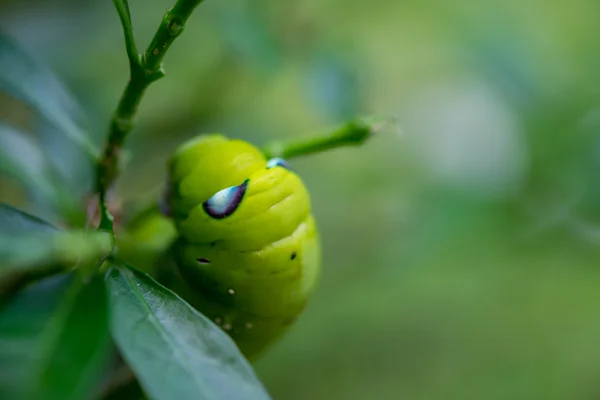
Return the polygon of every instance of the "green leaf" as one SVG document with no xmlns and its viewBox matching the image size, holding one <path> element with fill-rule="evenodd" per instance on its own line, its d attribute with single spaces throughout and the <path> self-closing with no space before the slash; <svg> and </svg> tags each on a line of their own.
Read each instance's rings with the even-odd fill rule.
<svg viewBox="0 0 600 400">
<path fill-rule="evenodd" d="M 104 373 L 112 348 L 108 326 L 106 292 L 100 275 L 85 286 L 75 273 L 48 278 L 20 292 L 0 313 L 0 398 L 15 400 L 26 399 L 47 400 L 77 400 L 91 397 Z"/>
<path fill-rule="evenodd" d="M 151 398 L 160 400 L 183 399 L 210 399 L 245 400 L 270 399 L 248 362 L 243 357 L 233 341 L 218 327 L 172 292 L 159 284 L 147 275 L 128 267 L 115 266 L 111 268 L 106 276 L 110 302 L 111 326 L 113 336 L 124 357 L 135 372 L 142 386 Z"/>
<path fill-rule="evenodd" d="M 58 193 L 55 187 L 51 184 L 52 178 L 49 174 L 51 168 L 46 161 L 45 155 L 31 137 L 25 135 L 13 128 L 0 122 L 0 171 L 12 176 L 22 183 L 24 188 L 30 192 L 52 203 L 58 203 Z"/>
<path fill-rule="evenodd" d="M 29 192 L 37 213 L 50 219 L 59 221 L 68 220 L 72 226 L 82 226 L 85 220 L 84 198 L 90 191 L 95 167 L 99 152 L 82 126 L 83 114 L 73 97 L 47 67 L 24 51 L 9 38 L 0 32 L 0 92 L 4 92 L 18 101 L 22 102 L 38 115 L 29 123 L 36 135 L 23 135 L 15 130 L 4 126 L 0 127 L 0 173 L 5 172 L 17 178 Z"/>
<path fill-rule="evenodd" d="M 112 237 L 108 232 L 90 231 L 60 231 L 41 220 L 8 205 L 0 203 L 0 278 L 4 275 L 18 270 L 39 268 L 53 268 L 57 265 L 66 266 L 72 266 L 80 262 L 87 263 L 91 262 L 109 254 L 112 249 L 113 243 Z"/>
<path fill-rule="evenodd" d="M 44 64 L 34 59 L 13 42 L 10 38 L 0 32 L 0 90 L 25 103 L 56 127 L 60 133 L 79 145 L 80 148 L 93 158 L 97 158 L 98 151 L 78 122 L 81 116 L 77 103 L 63 85 Z"/>
<path fill-rule="evenodd" d="M 111 234 L 107 232 L 74 230 L 76 231 L 58 231 L 52 234 L 44 233 L 34 233 L 27 235 L 19 235 L 11 236 L 0 233 L 0 273 L 13 269 L 32 268 L 42 265 L 52 265 L 73 266 L 78 263 L 85 263 L 100 259 L 111 252 L 113 240 Z"/>
<path fill-rule="evenodd" d="M 58 217 L 59 221 L 66 218 L 72 222 L 85 219 L 84 196 L 90 193 L 93 180 L 93 162 L 79 151 L 73 143 L 55 134 L 49 134 L 47 125 L 45 132 L 37 138 L 19 131 L 10 125 L 0 122 L 0 174 L 4 173 L 15 178 L 30 195 L 35 205 L 36 212 L 42 213 L 47 217 Z"/>
<path fill-rule="evenodd" d="M 75 143 L 62 135 L 58 129 L 42 120 L 38 119 L 36 126 L 33 128 L 40 139 L 40 145 L 44 150 L 47 160 L 53 167 L 64 182 L 71 187 L 80 191 L 88 189 L 93 185 L 93 181 L 96 165 L 95 160 L 91 158 L 79 149 Z"/>
<path fill-rule="evenodd" d="M 35 232 L 37 234 L 52 234 L 58 232 L 55 228 L 46 222 L 36 217 L 29 215 L 6 204 L 0 203 L 0 253 L 2 248 L 13 250 L 9 243 L 5 243 L 5 237 L 9 240 L 13 237 L 24 236 Z M 58 271 L 58 267 L 51 264 L 47 264 L 43 267 L 38 269 L 21 269 L 12 267 L 7 261 L 3 260 L 0 263 L 0 304 L 9 296 L 17 291 L 22 287 L 32 280 L 38 279 Z M 26 253 L 31 251 L 27 248 Z"/>
<path fill-rule="evenodd" d="M 55 233 L 57 230 L 50 224 L 37 217 L 28 214 L 16 208 L 4 203 L 0 203 L 0 234 L 6 235 L 23 234 L 39 232 Z"/>
</svg>

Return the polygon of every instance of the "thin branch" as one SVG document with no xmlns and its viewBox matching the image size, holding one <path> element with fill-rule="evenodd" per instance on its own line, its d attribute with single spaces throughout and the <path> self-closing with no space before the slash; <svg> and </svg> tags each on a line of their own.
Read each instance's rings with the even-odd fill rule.
<svg viewBox="0 0 600 400">
<path fill-rule="evenodd" d="M 129 6 L 127 0 L 112 0 L 116 8 L 120 18 L 121 24 L 123 28 L 127 53 L 130 63 L 131 70 L 136 67 L 141 68 L 141 64 L 140 55 L 137 49 L 135 42 Z"/>
<path fill-rule="evenodd" d="M 262 148 L 263 152 L 267 158 L 277 157 L 290 158 L 311 154 L 345 146 L 355 146 L 360 145 L 375 134 L 383 130 L 390 129 L 398 125 L 394 118 L 380 118 L 368 117 L 353 120 L 339 127 L 332 132 L 299 139 L 282 142 L 275 142 L 269 143 Z"/>
<path fill-rule="evenodd" d="M 130 78 L 111 120 L 109 132 L 102 156 L 98 164 L 96 190 L 100 194 L 101 220 L 99 228 L 113 231 L 112 217 L 106 203 L 106 193 L 118 174 L 118 170 L 121 150 L 134 124 L 134 118 L 146 88 L 153 82 L 165 76 L 162 66 L 162 61 L 168 49 L 173 42 L 182 32 L 187 20 L 202 0 L 177 0 L 175 4 L 165 15 L 152 41 L 143 55 L 138 54 L 133 37 L 129 8 L 126 0 L 113 0 L 118 12 L 123 26 L 128 57 L 130 61 Z"/>
</svg>

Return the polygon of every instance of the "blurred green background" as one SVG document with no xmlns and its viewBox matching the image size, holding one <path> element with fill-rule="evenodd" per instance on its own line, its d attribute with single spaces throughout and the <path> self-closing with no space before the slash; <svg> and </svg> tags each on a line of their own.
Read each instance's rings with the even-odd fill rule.
<svg viewBox="0 0 600 400">
<path fill-rule="evenodd" d="M 125 203 L 158 195 L 168 155 L 180 142 L 199 133 L 217 131 L 260 144 L 270 140 L 296 137 L 332 127 L 357 115 L 394 115 L 402 129 L 385 131 L 360 148 L 339 150 L 291 161 L 310 189 L 324 248 L 324 270 L 319 290 L 291 332 L 256 364 L 257 372 L 275 399 L 591 399 L 600 398 L 600 178 L 600 3 L 595 0 L 492 0 L 390 0 L 208 1 L 199 7 L 165 59 L 166 78 L 151 86 L 141 106 L 137 127 L 129 144 L 129 162 L 117 190 Z M 0 1 L 0 28 L 54 69 L 81 101 L 96 142 L 101 144 L 110 116 L 127 79 L 128 67 L 120 25 L 111 1 Z M 172 0 L 130 0 L 138 47 L 144 48 Z M 14 182 L 0 179 L 0 200 L 28 207 Z M 0 105 L 6 114 L 9 102 L 0 97 Z"/>
</svg>

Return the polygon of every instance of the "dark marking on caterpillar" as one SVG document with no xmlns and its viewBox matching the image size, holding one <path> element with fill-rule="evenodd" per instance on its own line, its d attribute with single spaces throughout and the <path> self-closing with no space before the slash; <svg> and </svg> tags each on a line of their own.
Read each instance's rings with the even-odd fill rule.
<svg viewBox="0 0 600 400">
<path fill-rule="evenodd" d="M 293 260 L 296 258 L 297 254 L 296 250 L 295 252 L 294 250 L 291 254 L 290 259 Z"/>
<path fill-rule="evenodd" d="M 201 264 L 205 265 L 210 264 L 210 260 L 206 258 L 197 258 L 197 261 Z"/>
<path fill-rule="evenodd" d="M 202 204 L 204 211 L 213 218 L 218 219 L 222 219 L 227 217 L 234 213 L 242 201 L 246 192 L 249 181 L 247 178 L 241 185 L 229 187 L 221 190 L 216 193 Z"/>
</svg>

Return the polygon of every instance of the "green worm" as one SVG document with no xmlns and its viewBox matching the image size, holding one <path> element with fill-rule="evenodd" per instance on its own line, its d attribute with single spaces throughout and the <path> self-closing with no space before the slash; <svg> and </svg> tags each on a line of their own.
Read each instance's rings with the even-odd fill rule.
<svg viewBox="0 0 600 400">
<path fill-rule="evenodd" d="M 309 194 L 300 177 L 280 158 L 266 159 L 259 149 L 242 140 L 231 140 L 221 135 L 214 134 L 200 136 L 185 143 L 175 152 L 169 163 L 169 181 L 166 199 L 166 211 L 173 220 L 179 235 L 171 249 L 175 264 L 169 271 L 162 271 L 162 281 L 231 336 L 246 357 L 253 359 L 284 334 L 304 308 L 317 283 L 320 273 L 320 245 L 318 232 L 311 210 Z"/>
</svg>

